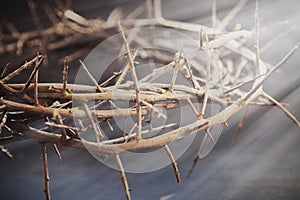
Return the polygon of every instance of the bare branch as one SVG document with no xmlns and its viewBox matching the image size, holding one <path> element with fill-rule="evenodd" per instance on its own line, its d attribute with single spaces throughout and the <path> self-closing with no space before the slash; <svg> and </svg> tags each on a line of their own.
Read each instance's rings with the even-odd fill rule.
<svg viewBox="0 0 300 200">
<path fill-rule="evenodd" d="M 263 96 L 264 96 L 277 106 L 279 108 L 298 126 L 299 129 L 300 127 L 300 123 L 295 116 L 282 105 L 283 104 L 279 102 L 274 98 L 265 92 L 264 91 Z"/>
<path fill-rule="evenodd" d="M 35 105 L 37 106 L 41 105 L 39 104 L 38 89 L 38 84 L 39 80 L 38 82 L 39 72 L 39 65 L 40 65 L 37 61 L 36 63 L 35 70 L 36 68 L 35 79 L 34 83 L 35 87 L 34 92 Z"/>
<path fill-rule="evenodd" d="M 35 57 L 34 58 L 27 62 L 25 62 L 25 64 L 20 67 L 13 72 L 9 74 L 5 77 L 1 79 L 1 82 L 4 83 L 8 82 L 10 80 L 21 73 L 23 71 L 29 67 L 33 64 L 40 60 L 43 56 L 41 55 L 39 55 Z"/>
<path fill-rule="evenodd" d="M 210 50 L 206 48 L 205 50 L 207 54 L 208 58 L 208 61 L 206 71 L 206 75 L 205 90 L 203 102 L 200 112 L 199 119 L 204 119 L 205 109 L 206 111 L 207 102 L 209 94 L 209 86 L 211 74 L 211 54 Z M 207 33 L 206 36 L 206 44 L 208 44 L 209 43 Z"/>
<path fill-rule="evenodd" d="M 103 92 L 103 90 L 98 84 L 98 82 L 97 82 L 89 71 L 85 64 L 80 60 L 79 61 L 81 64 L 83 68 L 93 83 L 97 88 L 100 92 Z"/>
<path fill-rule="evenodd" d="M 83 106 L 88 117 L 91 123 L 93 129 L 95 133 L 96 139 L 97 144 L 99 144 L 100 140 L 99 137 L 102 137 L 100 138 L 104 137 L 100 131 L 99 128 L 96 123 L 93 117 L 91 112 L 88 107 L 88 105 L 84 102 L 83 101 Z"/>
<path fill-rule="evenodd" d="M 13 158 L 13 156 L 11 152 L 6 148 L 2 145 L 0 145 L 0 148 L 3 153 L 9 158 Z"/>
<path fill-rule="evenodd" d="M 177 163 L 174 158 L 172 153 L 168 145 L 166 145 L 164 146 L 167 153 L 171 161 L 174 171 L 178 185 L 181 181 L 180 174 L 177 164 Z"/>
<path fill-rule="evenodd" d="M 238 138 L 240 134 L 240 132 L 246 120 L 248 112 L 250 108 L 249 104 L 246 108 L 246 111 L 245 109 L 244 114 L 237 127 L 236 131 L 234 135 L 233 143 L 236 143 Z"/>
<path fill-rule="evenodd" d="M 299 48 L 300 44 L 297 44 L 293 49 L 289 51 L 287 55 L 277 64 L 262 77 L 263 79 L 258 82 L 251 90 L 251 91 L 247 93 L 246 97 L 240 102 L 242 104 L 249 100 L 252 95 L 253 98 L 253 95 L 263 84 L 267 79 L 271 77 L 272 74 L 276 72 L 279 68 L 283 66 L 296 51 Z"/>
<path fill-rule="evenodd" d="M 115 155 L 117 163 L 118 164 L 121 175 L 121 179 L 123 183 L 126 195 L 126 199 L 129 200 L 131 199 L 130 192 L 130 190 L 126 176 L 124 168 L 120 158 L 119 154 L 117 154 Z"/>
<path fill-rule="evenodd" d="M 41 143 L 42 154 L 43 160 L 44 176 L 44 190 L 46 197 L 47 200 L 50 200 L 50 189 L 49 182 L 50 178 L 49 178 L 48 161 L 47 154 L 46 145 L 45 143 Z"/>
<path fill-rule="evenodd" d="M 0 135 L 2 132 L 2 130 L 5 125 L 7 118 L 7 112 L 5 111 L 1 113 L 0 122 Z"/>
<path fill-rule="evenodd" d="M 136 100 L 137 118 L 137 134 L 136 139 L 139 140 L 141 139 L 142 118 L 141 113 L 140 95 L 139 94 L 140 92 L 138 84 L 138 80 L 135 67 L 134 64 L 134 59 L 132 55 L 124 32 L 122 27 L 120 23 L 119 22 L 118 26 L 122 35 L 125 44 L 126 52 L 127 50 L 127 55 L 131 69 L 132 78 L 134 83 L 134 87 L 136 92 Z"/>
<path fill-rule="evenodd" d="M 175 67 L 172 78 L 169 89 L 172 93 L 173 92 L 173 88 L 175 84 L 177 77 L 178 72 L 181 64 L 182 58 L 182 50 L 181 50 L 177 58 L 176 55 L 174 59 L 175 61 Z"/>
<path fill-rule="evenodd" d="M 64 94 L 66 93 L 67 83 L 68 79 L 67 81 L 68 73 L 68 67 L 69 69 L 68 62 L 68 58 L 66 57 L 64 61 L 63 77 L 63 84 L 62 93 Z"/>
<path fill-rule="evenodd" d="M 62 157 L 60 152 L 56 144 L 52 144 L 53 147 L 60 161 L 62 161 Z"/>
<path fill-rule="evenodd" d="M 208 138 L 208 134 L 205 134 L 203 139 L 202 140 L 201 145 L 199 149 L 197 154 L 196 155 L 193 160 L 192 166 L 190 167 L 187 177 L 189 178 L 193 171 L 201 155 L 203 150 Z"/>
</svg>

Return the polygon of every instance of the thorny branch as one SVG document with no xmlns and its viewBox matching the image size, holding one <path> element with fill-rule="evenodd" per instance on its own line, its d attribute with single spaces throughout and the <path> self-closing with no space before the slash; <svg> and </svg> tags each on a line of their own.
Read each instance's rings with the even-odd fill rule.
<svg viewBox="0 0 300 200">
<path fill-rule="evenodd" d="M 168 145 L 166 145 L 164 146 L 167 153 L 171 161 L 174 171 L 176 177 L 177 183 L 180 183 L 181 182 L 180 173 L 178 168 L 177 163 L 174 158 L 174 156 L 173 156 L 171 151 Z"/>
<path fill-rule="evenodd" d="M 115 158 L 116 157 L 117 164 L 118 164 L 121 175 L 121 179 L 124 185 L 126 196 L 127 200 L 130 200 L 131 199 L 130 194 L 130 190 L 126 176 L 124 168 L 121 160 L 119 154 L 116 154 Z"/>
<path fill-rule="evenodd" d="M 45 143 L 41 143 L 42 153 L 43 162 L 44 174 L 44 190 L 46 197 L 47 200 L 50 200 L 50 192 L 49 179 L 50 181 L 48 166 L 48 161 L 47 154 L 46 145 Z"/>
<path fill-rule="evenodd" d="M 129 65 L 131 70 L 132 78 L 135 90 L 136 97 L 136 101 L 137 127 L 137 134 L 136 138 L 138 142 L 141 138 L 142 119 L 141 112 L 141 106 L 140 91 L 138 83 L 138 80 L 135 67 L 134 64 L 134 60 L 130 50 L 128 42 L 123 29 L 120 23 L 118 25 L 124 41 L 128 59 L 129 61 Z"/>
<path fill-rule="evenodd" d="M 180 173 L 176 162 L 168 145 L 172 142 L 186 136 L 204 131 L 204 135 L 188 176 L 189 176 L 203 153 L 205 146 L 209 140 L 215 145 L 217 139 L 210 133 L 210 128 L 220 124 L 225 124 L 228 119 L 247 105 L 246 112 L 238 127 L 239 132 L 246 118 L 246 114 L 251 105 L 274 105 L 278 107 L 300 128 L 300 123 L 286 107 L 263 90 L 263 85 L 267 79 L 286 63 L 299 47 L 299 43 L 276 65 L 267 71 L 267 64 L 260 58 L 258 1 L 256 1 L 255 17 L 255 34 L 248 30 L 226 31 L 227 26 L 247 2 L 247 0 L 241 0 L 228 14 L 223 20 L 218 19 L 216 0 L 212 6 L 212 28 L 193 23 L 173 21 L 164 18 L 162 13 L 160 0 L 155 0 L 153 6 L 151 1 L 147 1 L 148 9 L 141 6 L 137 8 L 123 19 L 119 10 L 113 11 L 108 20 L 96 19 L 87 19 L 73 11 L 66 9 L 62 5 L 54 12 L 48 5 L 44 6 L 44 10 L 52 23 L 51 27 L 44 28 L 41 24 L 36 12 L 36 5 L 30 1 L 30 7 L 37 30 L 21 33 L 11 23 L 6 25 L 11 34 L 0 33 L 0 55 L 13 54 L 21 55 L 25 50 L 30 50 L 37 46 L 41 47 L 43 55 L 39 54 L 6 76 L 7 67 L 3 71 L 0 81 L 1 96 L 0 101 L 0 133 L 5 133 L 0 138 L 0 148 L 7 156 L 12 157 L 9 151 L 2 145 L 18 141 L 22 139 L 32 138 L 41 142 L 44 168 L 46 198 L 50 200 L 49 176 L 47 160 L 46 143 L 52 143 L 57 155 L 61 158 L 57 145 L 93 151 L 98 154 L 114 156 L 118 164 L 126 194 L 126 198 L 130 199 L 130 191 L 122 162 L 120 158 L 121 153 L 156 147 L 164 147 L 171 161 L 178 184 L 180 180 Z M 63 72 L 62 83 L 39 83 L 38 74 L 46 55 L 51 51 L 74 44 L 81 38 L 88 36 L 92 40 L 100 38 L 104 39 L 110 36 L 106 31 L 119 28 L 126 51 L 125 55 L 128 62 L 125 68 L 116 72 L 109 78 L 99 85 L 83 61 L 79 61 L 93 85 L 83 85 L 68 83 L 68 70 L 70 61 L 78 57 L 73 55 L 65 59 Z M 180 49 L 174 49 L 175 54 L 172 59 L 155 49 L 145 51 L 141 50 L 130 49 L 131 44 L 138 45 L 142 49 L 153 42 L 169 48 L 174 41 L 163 41 L 153 36 L 150 42 L 137 32 L 133 35 L 127 34 L 123 29 L 156 25 L 201 34 L 199 46 L 187 53 Z M 177 109 L 184 105 L 188 105 L 197 116 L 196 120 L 184 126 L 177 127 L 176 123 L 165 124 L 160 127 L 152 127 L 148 130 L 143 125 L 148 123 L 146 117 L 169 119 L 168 110 Z M 108 119 L 119 118 L 126 120 L 128 116 L 135 119 L 135 123 L 129 128 L 129 132 L 116 133 L 117 138 L 106 137 L 102 132 L 100 126 L 107 126 L 112 132 L 116 132 L 113 125 Z M 163 66 L 153 70 L 140 79 L 137 77 L 138 62 L 144 60 L 147 64 L 148 59 L 158 59 L 165 62 Z M 23 74 L 27 70 L 31 70 L 31 74 L 25 83 L 13 83 L 13 79 Z M 29 123 L 41 118 L 47 118 L 44 129 L 38 129 Z M 222 108 L 219 112 L 210 114 L 205 111 L 210 104 L 218 104 Z M 176 84 L 179 73 L 192 85 Z M 163 76 L 173 72 L 173 76 L 169 83 L 160 82 Z M 131 102 L 136 106 L 118 107 L 116 102 Z M 94 140 L 82 139 L 81 135 L 88 134 L 94 132 Z M 245 41 L 251 41 L 251 37 L 255 37 L 255 51 L 251 51 L 251 45 Z M 146 137 L 147 133 L 158 130 L 162 132 L 157 135 Z M 145 9 L 149 18 L 138 18 Z M 131 80 L 124 82 L 127 73 L 131 73 Z M 250 90 L 246 90 L 241 86 L 253 84 Z M 199 111 L 195 108 L 194 103 L 200 104 Z M 156 36 L 152 28 L 151 35 Z M 252 73 L 255 67 L 257 73 Z M 80 55 L 80 51 L 74 53 Z M 94 102 L 95 106 L 90 106 Z"/>
</svg>

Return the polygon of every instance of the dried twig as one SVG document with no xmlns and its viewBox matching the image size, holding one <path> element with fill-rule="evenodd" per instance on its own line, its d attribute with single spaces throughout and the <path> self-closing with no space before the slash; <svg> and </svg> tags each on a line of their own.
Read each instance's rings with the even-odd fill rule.
<svg viewBox="0 0 300 200">
<path fill-rule="evenodd" d="M 35 65 L 35 67 L 32 72 L 26 83 L 25 82 L 24 86 L 21 91 L 22 92 L 26 91 L 30 85 L 33 79 L 36 75 L 38 72 L 38 70 L 43 60 L 43 56 L 40 60 L 36 60 Z"/>
<path fill-rule="evenodd" d="M 161 118 L 161 117 L 165 119 L 167 119 L 167 116 L 160 110 L 151 104 L 143 100 L 140 102 L 147 106 L 154 112 L 157 114 L 157 118 Z"/>
<path fill-rule="evenodd" d="M 208 97 L 209 95 L 209 85 L 211 74 L 211 53 L 209 49 L 205 49 L 208 57 L 208 61 L 207 65 L 205 86 L 205 90 L 203 102 L 200 112 L 199 119 L 204 119 L 204 114 L 206 109 Z M 206 41 L 207 45 L 209 43 L 207 33 L 206 36 Z"/>
<path fill-rule="evenodd" d="M 128 137 L 124 137 L 125 139 L 124 143 L 125 141 L 125 143 L 128 142 L 129 139 L 133 137 L 133 134 L 132 134 L 134 130 L 137 126 L 137 123 L 135 123 L 131 128 L 128 134 Z M 136 136 L 138 134 L 135 134 L 135 138 Z"/>
<path fill-rule="evenodd" d="M 126 142 L 130 139 L 136 136 L 136 132 L 134 133 L 132 133 L 134 129 L 136 126 L 136 124 L 135 124 L 130 131 L 127 136 L 121 137 L 123 138 L 118 138 L 105 141 L 99 142 L 102 144 L 112 144 L 117 143 Z M 161 130 L 169 128 L 172 128 L 176 126 L 176 123 L 171 123 L 166 125 L 153 128 L 150 130 L 154 132 L 155 131 Z M 145 134 L 149 134 L 149 131 L 147 130 L 145 130 L 141 132 L 141 135 Z M 126 130 L 125 128 L 122 130 Z"/>
<path fill-rule="evenodd" d="M 0 135 L 2 132 L 2 130 L 5 125 L 7 118 L 7 113 L 8 112 L 4 111 L 1 113 L 0 122 Z"/>
<path fill-rule="evenodd" d="M 41 143 L 42 154 L 43 160 L 44 176 L 44 190 L 46 197 L 47 200 L 50 200 L 50 192 L 49 179 L 50 181 L 48 166 L 48 161 L 47 154 L 46 145 L 45 143 Z"/>
<path fill-rule="evenodd" d="M 201 155 L 203 150 L 208 138 L 208 134 L 205 134 L 203 139 L 202 140 L 200 147 L 197 154 L 196 155 L 193 160 L 193 162 L 189 170 L 187 177 L 188 178 L 190 177 L 199 159 Z"/>
<path fill-rule="evenodd" d="M 4 78 L 3 77 L 7 72 L 10 65 L 10 63 L 7 63 L 2 71 L 1 76 L 0 74 L 0 79 Z M 0 44 L 1 44 L 1 43 L 0 42 Z"/>
<path fill-rule="evenodd" d="M 121 75 L 123 71 L 121 70 L 117 72 L 114 72 L 112 76 L 100 84 L 100 87 L 106 87 L 111 81 L 115 79 Z"/>
<path fill-rule="evenodd" d="M 61 128 L 62 130 L 62 134 L 61 141 L 64 142 L 65 142 L 65 141 L 67 138 L 67 132 L 65 128 Z M 59 123 L 62 125 L 60 126 L 64 126 L 63 120 L 60 114 L 58 113 L 57 112 L 57 116 Z"/>
<path fill-rule="evenodd" d="M 9 158 L 13 158 L 13 156 L 11 152 L 6 148 L 2 145 L 0 145 L 0 148 L 3 153 Z"/>
<path fill-rule="evenodd" d="M 53 147 L 60 161 L 62 161 L 62 157 L 60 152 L 56 144 L 52 144 Z"/>
<path fill-rule="evenodd" d="M 41 105 L 39 104 L 38 89 L 38 84 L 39 80 L 38 82 L 39 72 L 39 64 L 37 61 L 36 63 L 35 70 L 36 68 L 35 79 L 34 83 L 35 87 L 34 92 L 35 105 L 37 106 Z"/>
<path fill-rule="evenodd" d="M 74 127 L 62 124 L 58 124 L 51 122 L 45 122 L 45 125 L 58 128 L 65 129 L 77 130 L 77 131 L 81 129 L 77 127 Z"/>
<path fill-rule="evenodd" d="M 251 90 L 251 91 L 247 93 L 246 97 L 239 103 L 242 104 L 249 100 L 253 95 L 263 84 L 269 77 L 281 67 L 285 64 L 296 51 L 299 48 L 300 44 L 296 44 L 293 49 L 289 51 L 287 55 L 277 64 L 262 77 L 263 79 L 258 82 Z"/>
<path fill-rule="evenodd" d="M 129 200 L 131 199 L 130 192 L 130 190 L 126 176 L 124 168 L 120 158 L 119 154 L 117 154 L 115 155 L 117 163 L 118 164 L 121 175 L 121 179 L 123 183 L 126 195 L 126 199 Z"/>
<path fill-rule="evenodd" d="M 274 98 L 265 92 L 263 92 L 263 96 L 264 96 L 268 99 L 273 103 L 285 113 L 300 129 L 300 123 L 296 117 L 282 105 L 283 104 L 279 102 Z"/>
<path fill-rule="evenodd" d="M 137 134 L 136 139 L 139 140 L 141 139 L 142 118 L 141 111 L 140 96 L 140 92 L 138 84 L 138 80 L 134 64 L 134 60 L 130 50 L 129 45 L 126 38 L 124 31 L 120 23 L 119 24 L 119 28 L 123 38 L 125 44 L 126 52 L 127 50 L 127 55 L 131 69 L 132 78 L 134 83 L 134 87 L 136 92 L 136 101 L 137 119 Z"/>
<path fill-rule="evenodd" d="M 53 25 L 55 25 L 59 23 L 59 22 L 53 11 L 48 4 L 44 4 L 43 7 L 44 10 L 47 15 L 47 16 Z"/>
<path fill-rule="evenodd" d="M 176 177 L 177 183 L 180 183 L 181 182 L 180 173 L 178 168 L 177 163 L 174 158 L 172 153 L 168 145 L 166 145 L 164 146 L 167 153 L 171 161 L 174 171 Z"/>
<path fill-rule="evenodd" d="M 193 104 L 190 99 L 187 99 L 188 104 L 189 104 L 193 111 L 196 116 L 199 116 L 199 112 L 198 111 Z"/>
<path fill-rule="evenodd" d="M 99 86 L 97 82 L 89 71 L 85 64 L 80 60 L 79 61 L 81 64 L 83 68 L 93 83 L 97 88 L 100 92 L 103 92 L 103 89 Z"/>
<path fill-rule="evenodd" d="M 240 132 L 246 120 L 248 112 L 250 108 L 249 104 L 246 108 L 246 111 L 245 109 L 244 114 L 238 125 L 234 135 L 234 138 L 232 142 L 235 143 L 236 143 L 237 140 L 240 134 Z"/>
<path fill-rule="evenodd" d="M 175 84 L 177 77 L 178 73 L 181 63 L 180 61 L 182 60 L 182 50 L 181 50 L 178 56 L 178 57 L 173 58 L 175 59 L 175 67 L 172 78 L 169 89 L 172 93 L 173 92 L 173 88 Z"/>
<path fill-rule="evenodd" d="M 68 79 L 67 81 L 68 73 L 68 67 L 69 69 L 68 62 L 68 58 L 66 57 L 64 61 L 63 77 L 63 84 L 62 93 L 64 94 L 66 93 L 67 83 Z"/>
<path fill-rule="evenodd" d="M 39 63 L 40 58 L 41 60 L 43 56 L 41 55 L 39 55 L 35 57 L 34 58 L 27 62 L 25 62 L 25 64 L 20 67 L 13 72 L 9 74 L 5 77 L 1 79 L 1 82 L 4 83 L 8 82 L 10 80 L 21 73 L 21 72 L 29 67 L 33 64 L 37 62 L 38 61 Z"/>
<path fill-rule="evenodd" d="M 88 117 L 91 123 L 93 129 L 95 133 L 96 139 L 97 144 L 99 144 L 100 140 L 100 136 L 101 138 L 104 137 L 101 133 L 98 126 L 97 125 L 93 117 L 91 112 L 88 107 L 87 103 L 83 102 L 83 106 Z"/>
<path fill-rule="evenodd" d="M 120 86 L 121 83 L 124 79 L 127 73 L 130 69 L 130 65 L 129 60 L 126 66 L 122 71 L 117 81 L 114 86 L 115 90 L 116 89 Z M 132 59 L 134 60 L 137 54 L 137 50 L 135 53 L 136 54 L 134 54 Z"/>
</svg>

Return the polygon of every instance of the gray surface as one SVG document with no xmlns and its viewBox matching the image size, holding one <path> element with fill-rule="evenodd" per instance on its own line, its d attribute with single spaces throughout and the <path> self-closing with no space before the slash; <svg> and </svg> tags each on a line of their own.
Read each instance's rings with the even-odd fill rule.
<svg viewBox="0 0 300 200">
<path fill-rule="evenodd" d="M 249 117 L 246 124 L 242 130 L 242 134 L 235 146 L 231 144 L 238 116 L 233 117 L 229 122 L 229 128 L 224 132 L 214 150 L 205 158 L 198 163 L 190 179 L 185 178 L 198 144 L 193 145 L 178 161 L 183 180 L 181 184 L 177 186 L 171 165 L 159 171 L 143 174 L 127 174 L 133 199 L 188 199 L 296 199 L 300 199 L 300 160 L 299 156 L 300 148 L 300 131 L 283 113 L 276 108 L 260 108 L 260 110 Z M 52 199 L 124 199 L 123 187 L 119 177 L 119 172 L 102 165 L 88 153 L 77 150 L 62 148 L 63 162 L 58 161 L 54 151 L 49 147 L 50 186 Z M 12 161 L 0 153 L 0 199 L 43 199 L 43 175 L 39 144 L 33 141 L 26 141 L 7 146 L 15 156 Z M 276 40 L 273 46 L 263 53 L 263 58 L 274 65 L 295 43 L 300 41 L 299 21 L 300 15 L 298 11 L 300 1 L 261 1 L 262 31 L 262 45 L 268 39 L 272 38 L 285 30 L 291 29 L 284 38 Z M 265 89 L 279 100 L 289 103 L 288 109 L 299 119 L 300 115 L 300 80 L 299 75 L 300 51 L 289 62 L 286 66 L 267 81 Z M 185 4 L 178 1 L 164 1 L 164 7 L 169 17 L 180 19 L 190 19 L 209 24 L 209 17 L 196 18 L 203 9 L 208 14 L 209 4 L 204 4 L 205 1 L 188 0 Z M 238 19 L 248 27 L 252 27 L 253 4 L 252 2 Z M 258 108 L 251 108 L 252 112 Z"/>
</svg>

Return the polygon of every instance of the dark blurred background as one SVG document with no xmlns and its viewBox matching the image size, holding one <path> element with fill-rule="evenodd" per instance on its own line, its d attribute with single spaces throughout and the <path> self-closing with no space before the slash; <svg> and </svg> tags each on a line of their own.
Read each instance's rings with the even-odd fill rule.
<svg viewBox="0 0 300 200">
<path fill-rule="evenodd" d="M 238 121 L 244 112 L 240 112 L 228 121 L 229 127 L 222 134 L 216 146 L 210 154 L 199 162 L 190 178 L 185 178 L 200 141 L 196 141 L 178 161 L 183 181 L 180 185 L 176 184 L 174 174 L 171 166 L 150 173 L 140 174 L 126 173 L 131 189 L 132 199 L 159 199 L 163 200 L 172 199 L 202 199 L 206 200 L 227 199 L 300 199 L 300 133 L 299 128 L 276 107 L 263 107 L 253 106 L 236 144 L 232 144 L 233 137 Z M 107 167 L 91 156 L 88 152 L 72 149 L 62 148 L 63 163 L 59 161 L 54 150 L 48 145 L 51 195 L 52 199 L 125 199 L 122 182 L 118 171 Z M 43 170 L 39 144 L 31 139 L 6 146 L 14 155 L 13 159 L 7 158 L 4 154 L 0 154 L 0 199 L 44 199 L 43 186 Z M 299 10 L 300 2 L 296 0 L 283 1 L 279 0 L 262 0 L 260 4 L 261 28 L 261 41 L 262 47 L 272 41 L 271 45 L 262 52 L 262 60 L 275 65 L 300 39 Z M 264 89 L 278 100 L 289 104 L 288 109 L 300 120 L 300 69 L 298 65 L 300 61 L 300 52 L 297 52 L 285 66 L 267 81 Z M 163 12 L 165 17 L 178 20 L 198 22 L 206 25 L 211 26 L 211 1 L 205 0 L 189 0 L 185 1 L 175 0 L 163 0 Z M 86 1 L 73 0 L 72 9 L 88 18 L 100 17 L 105 19 L 114 8 L 118 6 L 126 12 L 139 5 L 141 1 L 127 1 L 123 0 L 101 1 L 92 0 Z M 11 0 L 3 2 L 0 8 L 0 17 L 2 22 L 13 21 L 20 31 L 35 28 L 26 1 Z M 56 76 L 61 72 L 63 66 L 56 59 L 63 56 L 65 49 L 49 54 L 49 65 L 44 67 L 40 77 L 46 81 L 61 81 L 61 77 Z M 248 29 L 252 29 L 254 25 L 254 1 L 249 1 L 246 6 L 232 23 L 231 27 L 238 22 Z M 224 1 L 217 0 L 218 12 L 218 17 L 222 18 L 238 1 L 234 0 Z M 0 62 L 2 66 L 7 62 L 22 63 L 25 59 L 11 55 L 1 57 Z M 74 61 L 74 75 L 79 64 Z M 36 6 L 41 6 L 45 1 L 38 1 Z M 50 6 L 55 4 L 49 1 Z"/>
</svg>

